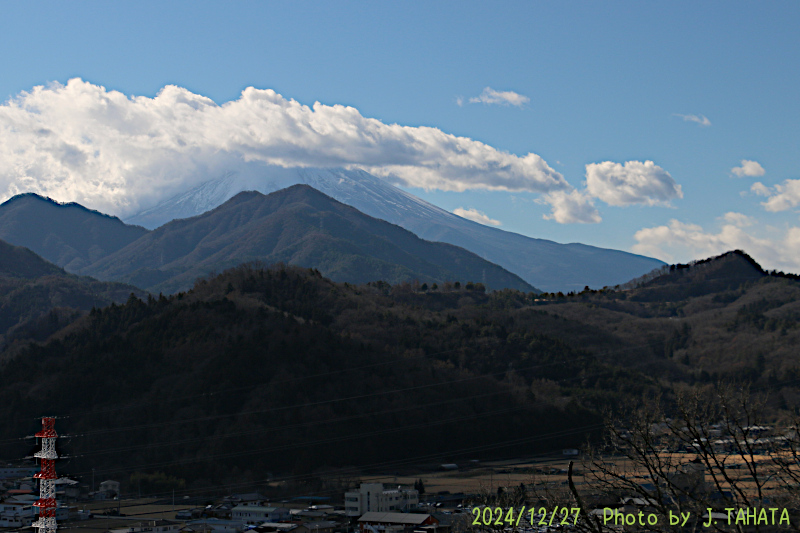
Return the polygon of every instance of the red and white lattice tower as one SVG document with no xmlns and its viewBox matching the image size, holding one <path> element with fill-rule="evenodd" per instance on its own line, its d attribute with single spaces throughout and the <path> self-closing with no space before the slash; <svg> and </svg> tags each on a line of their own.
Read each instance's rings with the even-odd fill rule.
<svg viewBox="0 0 800 533">
<path fill-rule="evenodd" d="M 54 533 L 57 527 L 56 522 L 56 489 L 55 485 L 57 478 L 55 467 L 55 461 L 58 457 L 55 447 L 55 442 L 58 436 L 55 430 L 55 417 L 42 417 L 42 430 L 34 435 L 41 439 L 42 449 L 33 455 L 40 459 L 41 466 L 40 471 L 33 476 L 39 479 L 40 491 L 39 499 L 32 505 L 39 508 L 39 519 L 31 525 L 38 528 L 40 533 Z"/>
</svg>

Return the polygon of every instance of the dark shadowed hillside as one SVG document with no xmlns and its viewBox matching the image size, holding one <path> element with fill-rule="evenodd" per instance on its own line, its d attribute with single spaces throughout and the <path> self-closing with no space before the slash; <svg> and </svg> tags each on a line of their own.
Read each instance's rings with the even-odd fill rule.
<svg viewBox="0 0 800 533">
<path fill-rule="evenodd" d="M 380 280 L 392 283 L 415 280 L 430 284 L 456 280 L 482 283 L 489 289 L 509 288 L 530 291 L 536 290 L 517 276 L 463 249 L 449 244 L 428 242 L 397 226 L 368 216 L 305 185 L 298 185 L 267 195 L 255 192 L 240 193 L 221 206 L 200 216 L 171 222 L 146 235 L 123 249 L 96 262 L 80 272 L 101 279 L 128 282 L 154 292 L 170 293 L 191 287 L 195 279 L 212 271 L 220 271 L 246 261 L 261 260 L 267 263 L 281 262 L 315 268 L 333 280 L 352 283 L 363 283 Z"/>
<path fill-rule="evenodd" d="M 679 264 L 661 268 L 650 275 L 651 279 L 644 281 L 637 287 L 636 298 L 643 300 L 683 299 L 694 296 L 699 296 L 738 287 L 742 284 L 759 280 L 768 274 L 749 256 L 742 251 L 732 251 L 717 257 L 689 264 Z"/>
<path fill-rule="evenodd" d="M 571 321 L 578 321 L 612 334 L 621 345 L 630 347 L 621 358 L 626 364 L 647 361 L 654 374 L 666 381 L 711 384 L 721 379 L 750 383 L 775 395 L 778 405 L 793 405 L 800 401 L 797 391 L 800 380 L 800 358 L 796 348 L 800 343 L 800 283 L 795 276 L 766 272 L 744 252 L 735 251 L 687 265 L 672 265 L 652 274 L 622 291 L 588 291 L 572 296 L 545 295 L 538 308 Z"/>
<path fill-rule="evenodd" d="M 147 230 L 141 227 L 127 225 L 117 218 L 94 211 L 75 203 L 62 204 L 32 193 L 17 195 L 0 205 L 0 238 L 12 244 L 28 248 L 49 261 L 71 272 L 75 272 L 93 262 L 125 246 L 145 234 Z"/>
<path fill-rule="evenodd" d="M 131 472 L 162 470 L 186 479 L 247 480 L 267 472 L 309 472 L 323 466 L 380 464 L 388 460 L 424 462 L 479 455 L 494 456 L 556 449 L 565 444 L 577 445 L 598 426 L 589 409 L 561 393 L 557 381 L 584 375 L 591 380 L 608 371 L 589 354 L 547 335 L 549 316 L 534 312 L 512 316 L 501 308 L 491 311 L 495 298 L 476 287 L 444 287 L 431 294 L 415 293 L 412 285 L 355 287 L 335 284 L 312 272 L 293 267 L 264 270 L 244 266 L 198 284 L 190 294 L 136 300 L 94 311 L 45 344 L 18 352 L 2 369 L 5 385 L 0 392 L 0 404 L 9 409 L 0 439 L 11 437 L 40 410 L 70 415 L 69 432 L 87 436 L 71 440 L 72 474 L 92 471 L 125 479 Z M 528 296 L 515 291 L 516 307 Z M 643 380 L 628 378 L 633 389 Z"/>
<path fill-rule="evenodd" d="M 0 240 L 0 277 L 23 278 L 34 278 L 50 274 L 61 275 L 67 275 L 64 270 L 44 260 L 29 249 L 19 246 L 14 246 Z"/>
<path fill-rule="evenodd" d="M 100 282 L 91 278 L 75 276 L 48 262 L 26 248 L 13 246 L 0 240 L 0 352 L 10 344 L 31 339 L 44 340 L 51 334 L 94 307 L 103 307 L 113 302 L 124 302 L 132 292 L 142 295 L 140 290 L 132 286 L 116 283 Z"/>
</svg>

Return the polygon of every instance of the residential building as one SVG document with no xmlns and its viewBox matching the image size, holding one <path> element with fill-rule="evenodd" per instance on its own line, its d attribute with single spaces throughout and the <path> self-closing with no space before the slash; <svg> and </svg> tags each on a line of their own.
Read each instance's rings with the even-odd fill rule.
<svg viewBox="0 0 800 533">
<path fill-rule="evenodd" d="M 291 522 L 287 523 L 285 522 L 276 523 L 278 522 L 264 522 L 253 529 L 258 533 L 308 533 L 308 529 L 300 524 Z"/>
<path fill-rule="evenodd" d="M 139 522 L 129 527 L 109 530 L 109 533 L 178 533 L 182 527 L 180 523 L 166 520 L 152 520 Z"/>
<path fill-rule="evenodd" d="M 289 519 L 290 515 L 289 509 L 282 507 L 269 507 L 250 505 L 238 505 L 232 509 L 232 519 L 235 521 L 240 521 L 246 524 L 253 525 L 257 525 L 266 522 L 278 522 Z"/>
<path fill-rule="evenodd" d="M 366 512 L 358 521 L 359 526 L 361 533 L 402 532 L 409 533 L 425 526 L 437 526 L 438 520 L 429 514 L 386 512 Z"/>
<path fill-rule="evenodd" d="M 33 506 L 33 502 L 39 497 L 29 496 L 20 496 L 22 497 L 12 498 L 0 504 L 0 528 L 20 528 L 30 526 L 38 517 L 39 508 Z M 60 521 L 69 519 L 69 508 L 59 505 L 56 509 L 56 519 Z"/>
<path fill-rule="evenodd" d="M 414 489 L 405 489 L 399 486 L 387 490 L 382 483 L 362 483 L 357 491 L 350 491 L 345 493 L 345 508 L 347 517 L 356 517 L 368 512 L 381 512 L 404 511 L 417 506 L 419 502 L 419 492 Z"/>
<path fill-rule="evenodd" d="M 8 466 L 4 467 L 0 467 L 0 479 L 14 479 L 31 477 L 41 469 L 37 466 L 19 467 L 13 467 Z"/>
<path fill-rule="evenodd" d="M 102 500 L 113 499 L 119 496 L 120 492 L 120 482 L 111 480 L 107 480 L 100 483 L 99 490 L 93 494 L 93 498 L 97 500 Z"/>
<path fill-rule="evenodd" d="M 238 533 L 246 529 L 241 521 L 227 520 L 212 518 L 206 518 L 208 519 L 194 520 L 188 523 L 183 530 L 187 533 L 207 533 L 210 531 L 216 533 Z"/>
<path fill-rule="evenodd" d="M 304 525 L 310 533 L 333 533 L 335 529 L 341 525 L 335 521 L 324 520 L 322 521 L 314 521 L 305 523 Z"/>
<path fill-rule="evenodd" d="M 253 505 L 257 506 L 261 505 L 266 501 L 266 497 L 257 492 L 255 493 L 247 493 L 233 494 L 225 498 L 222 502 L 232 504 L 233 508 L 238 505 Z"/>
</svg>

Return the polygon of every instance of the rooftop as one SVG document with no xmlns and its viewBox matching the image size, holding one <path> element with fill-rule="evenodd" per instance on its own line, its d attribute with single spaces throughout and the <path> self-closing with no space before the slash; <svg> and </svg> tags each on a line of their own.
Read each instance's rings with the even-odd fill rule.
<svg viewBox="0 0 800 533">
<path fill-rule="evenodd" d="M 388 512 L 367 512 L 357 521 L 362 522 L 377 522 L 386 523 L 409 524 L 421 524 L 432 515 L 426 514 L 398 513 Z"/>
</svg>

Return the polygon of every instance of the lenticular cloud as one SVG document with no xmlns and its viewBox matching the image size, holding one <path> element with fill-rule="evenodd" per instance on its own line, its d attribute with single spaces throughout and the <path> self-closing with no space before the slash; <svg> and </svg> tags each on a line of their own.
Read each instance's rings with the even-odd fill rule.
<svg viewBox="0 0 800 533">
<path fill-rule="evenodd" d="M 564 178 L 535 153 L 520 157 L 471 139 L 447 134 L 436 128 L 403 126 L 363 117 L 356 108 L 337 105 L 304 105 L 270 90 L 246 88 L 238 99 L 221 105 L 178 86 L 165 86 L 155 98 L 129 96 L 74 78 L 65 85 L 38 86 L 0 106 L 0 201 L 20 192 L 33 191 L 63 201 L 75 201 L 94 208 L 124 216 L 199 183 L 233 171 L 256 176 L 263 165 L 361 168 L 407 186 L 460 191 L 471 189 L 548 192 L 571 189 Z"/>
</svg>

